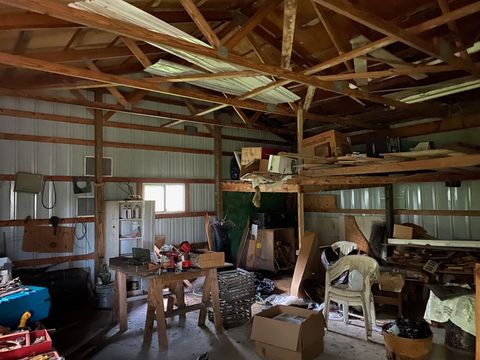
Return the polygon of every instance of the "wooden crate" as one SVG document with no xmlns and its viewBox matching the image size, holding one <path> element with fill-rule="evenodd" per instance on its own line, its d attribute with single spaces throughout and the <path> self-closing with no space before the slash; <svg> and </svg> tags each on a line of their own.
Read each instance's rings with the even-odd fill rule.
<svg viewBox="0 0 480 360">
<path fill-rule="evenodd" d="M 335 130 L 330 130 L 314 136 L 304 139 L 302 145 L 302 154 L 310 156 L 337 157 L 351 153 L 351 143 L 350 138 Z M 309 163 L 312 161 L 306 161 Z"/>
</svg>

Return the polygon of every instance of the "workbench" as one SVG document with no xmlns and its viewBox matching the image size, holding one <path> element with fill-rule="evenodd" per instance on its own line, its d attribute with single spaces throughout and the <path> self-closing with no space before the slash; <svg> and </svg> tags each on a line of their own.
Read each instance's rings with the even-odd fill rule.
<svg viewBox="0 0 480 360">
<path fill-rule="evenodd" d="M 168 348 L 166 325 L 166 318 L 178 315 L 183 316 L 188 312 L 199 310 L 198 326 L 204 326 L 208 307 L 212 307 L 216 333 L 220 334 L 222 330 L 222 323 L 220 310 L 219 291 L 217 276 L 217 268 L 190 269 L 184 272 L 170 272 L 158 274 L 158 270 L 149 270 L 147 266 L 137 266 L 129 264 L 110 263 L 109 267 L 116 272 L 115 278 L 117 298 L 117 317 L 121 333 L 128 330 L 126 276 L 138 276 L 149 281 L 147 300 L 147 310 L 144 334 L 143 345 L 147 346 L 151 344 L 154 323 L 156 319 L 159 348 L 165 352 Z M 184 301 L 183 280 L 193 280 L 201 277 L 205 277 L 203 293 L 201 302 L 197 304 L 186 306 Z M 175 294 L 177 308 L 173 310 L 173 302 L 169 299 L 166 312 L 165 309 L 163 291 L 164 287 L 170 288 Z"/>
</svg>

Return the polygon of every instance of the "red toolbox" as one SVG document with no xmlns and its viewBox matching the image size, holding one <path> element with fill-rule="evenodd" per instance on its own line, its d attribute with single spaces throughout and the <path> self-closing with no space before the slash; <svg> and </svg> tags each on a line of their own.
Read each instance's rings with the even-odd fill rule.
<svg viewBox="0 0 480 360">
<path fill-rule="evenodd" d="M 52 342 L 47 330 L 37 330 L 31 332 L 25 331 L 13 333 L 0 337 L 0 360 L 13 360 L 21 358 L 40 354 L 51 351 L 52 347 Z M 2 351 L 2 348 L 8 347 L 9 343 L 13 350 Z M 16 346 L 14 342 L 18 342 L 18 346 Z"/>
</svg>

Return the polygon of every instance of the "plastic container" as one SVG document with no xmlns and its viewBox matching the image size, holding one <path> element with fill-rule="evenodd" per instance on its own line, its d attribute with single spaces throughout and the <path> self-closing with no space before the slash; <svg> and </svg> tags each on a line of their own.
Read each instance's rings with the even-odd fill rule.
<svg viewBox="0 0 480 360">
<path fill-rule="evenodd" d="M 100 309 L 112 309 L 113 307 L 113 283 L 105 285 L 96 285 L 96 292 L 97 308 Z"/>
<path fill-rule="evenodd" d="M 28 289 L 26 290 L 0 298 L 0 325 L 7 326 L 11 328 L 17 328 L 21 317 L 28 310 L 32 315 L 28 323 L 29 324 L 42 320 L 48 317 L 51 303 L 49 293 L 47 288 L 32 286 L 24 286 Z"/>
</svg>

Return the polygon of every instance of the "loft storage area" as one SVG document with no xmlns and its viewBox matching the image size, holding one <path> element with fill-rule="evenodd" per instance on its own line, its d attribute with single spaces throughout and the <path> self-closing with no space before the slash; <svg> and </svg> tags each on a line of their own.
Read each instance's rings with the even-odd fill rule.
<svg viewBox="0 0 480 360">
<path fill-rule="evenodd" d="M 65 359 L 288 360 L 381 360 L 478 359 L 480 255 L 480 41 L 480 1 L 465 0 L 365 1 L 341 0 L 0 0 L 0 359 L 45 360 Z"/>
</svg>

